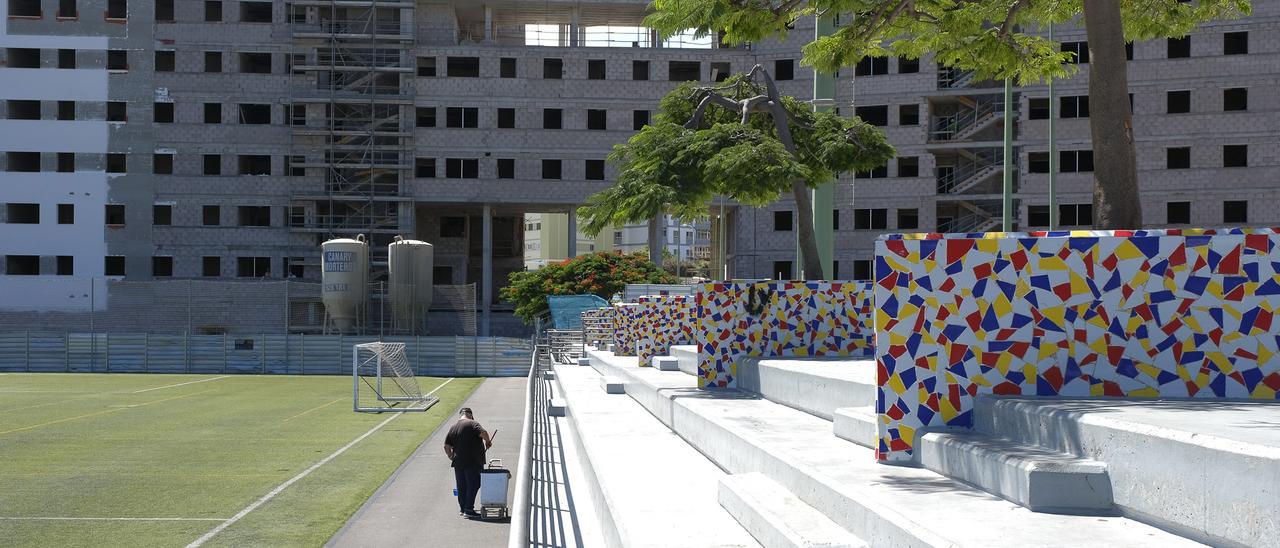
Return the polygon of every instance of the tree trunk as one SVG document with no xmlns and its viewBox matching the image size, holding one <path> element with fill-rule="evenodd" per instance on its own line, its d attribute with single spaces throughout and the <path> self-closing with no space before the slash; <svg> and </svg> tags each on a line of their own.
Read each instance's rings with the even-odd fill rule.
<svg viewBox="0 0 1280 548">
<path fill-rule="evenodd" d="M 809 188 L 800 180 L 792 181 L 792 191 L 796 203 L 797 217 L 798 242 L 801 252 L 803 276 L 797 276 L 804 279 L 820 280 L 825 278 L 824 268 L 819 253 L 814 223 L 812 195 Z"/>
<path fill-rule="evenodd" d="M 650 260 L 660 271 L 663 267 L 663 256 L 665 231 L 663 225 L 664 215 L 660 213 L 648 221 L 648 244 Z"/>
<path fill-rule="evenodd" d="M 1107 230 L 1140 229 L 1143 225 L 1136 167 L 1136 156 L 1132 128 L 1132 117 L 1128 95 L 1127 67 L 1120 0 L 1089 0 L 1084 3 L 1084 15 L 1090 54 L 1089 94 L 1090 120 L 1093 147 L 1094 171 L 1093 219 L 1095 228 Z"/>
</svg>

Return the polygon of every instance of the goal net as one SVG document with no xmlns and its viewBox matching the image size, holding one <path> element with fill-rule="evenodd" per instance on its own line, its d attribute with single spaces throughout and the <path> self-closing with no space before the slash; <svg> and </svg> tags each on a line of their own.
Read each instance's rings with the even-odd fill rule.
<svg viewBox="0 0 1280 548">
<path fill-rule="evenodd" d="M 436 397 L 423 395 L 416 379 L 414 371 L 406 356 L 404 343 L 373 342 L 354 345 L 353 358 L 353 386 L 354 410 L 358 412 L 425 411 L 438 401 Z"/>
</svg>

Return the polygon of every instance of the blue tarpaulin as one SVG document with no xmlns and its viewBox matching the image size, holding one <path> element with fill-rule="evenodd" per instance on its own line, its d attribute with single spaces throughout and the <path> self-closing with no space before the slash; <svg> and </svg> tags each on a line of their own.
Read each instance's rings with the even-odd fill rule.
<svg viewBox="0 0 1280 548">
<path fill-rule="evenodd" d="M 553 329 L 569 329 L 574 330 L 581 329 L 581 315 L 583 311 L 609 306 L 608 302 L 594 294 L 581 295 L 547 296 Z"/>
</svg>

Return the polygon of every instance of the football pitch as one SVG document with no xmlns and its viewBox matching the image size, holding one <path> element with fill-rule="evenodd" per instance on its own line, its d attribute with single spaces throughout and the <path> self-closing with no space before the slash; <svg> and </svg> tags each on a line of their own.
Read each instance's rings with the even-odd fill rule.
<svg viewBox="0 0 1280 548">
<path fill-rule="evenodd" d="M 318 546 L 324 543 L 428 436 L 483 380 L 474 378 L 418 378 L 423 394 L 433 390 L 441 401 L 427 412 L 370 414 L 352 412 L 352 378 L 340 376 L 160 375 L 124 374 L 0 374 L 0 546 L 253 546 Z"/>
</svg>

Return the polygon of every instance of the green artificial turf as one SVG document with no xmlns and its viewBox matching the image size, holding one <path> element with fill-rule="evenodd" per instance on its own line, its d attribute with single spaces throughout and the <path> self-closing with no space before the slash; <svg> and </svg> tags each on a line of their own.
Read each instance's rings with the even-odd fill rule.
<svg viewBox="0 0 1280 548">
<path fill-rule="evenodd" d="M 305 376 L 75 374 L 6 374 L 0 375 L 0 544 L 8 546 L 186 546 L 264 495 L 392 416 L 351 411 L 351 377 Z M 434 392 L 442 400 L 426 413 L 405 413 L 282 492 L 209 540 L 206 546 L 317 546 L 323 544 L 424 440 L 478 385 L 481 379 L 458 378 Z M 205 521 L 119 521 L 11 519 L 13 518 L 200 518 Z M 423 393 L 439 386 L 446 379 L 418 378 Z"/>
</svg>

